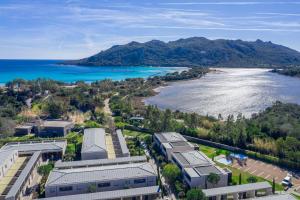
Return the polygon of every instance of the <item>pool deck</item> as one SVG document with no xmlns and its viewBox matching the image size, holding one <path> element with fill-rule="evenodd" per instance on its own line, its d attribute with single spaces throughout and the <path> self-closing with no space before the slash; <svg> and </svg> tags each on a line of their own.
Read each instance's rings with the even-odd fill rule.
<svg viewBox="0 0 300 200">
<path fill-rule="evenodd" d="M 0 186 L 0 195 L 4 194 L 3 193 L 10 184 L 14 177 L 15 179 L 17 172 L 21 169 L 22 165 L 26 162 L 27 157 L 18 157 L 16 161 L 12 166 L 7 172 L 5 176 L 1 179 Z"/>
</svg>

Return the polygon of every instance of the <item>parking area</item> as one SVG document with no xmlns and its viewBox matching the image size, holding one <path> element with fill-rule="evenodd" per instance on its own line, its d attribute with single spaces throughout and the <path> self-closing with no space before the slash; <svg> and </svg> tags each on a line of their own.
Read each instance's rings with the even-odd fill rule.
<svg viewBox="0 0 300 200">
<path fill-rule="evenodd" d="M 287 175 L 290 172 L 284 169 L 277 166 L 260 161 L 248 158 L 245 164 L 243 165 L 234 160 L 232 167 L 236 168 L 245 172 L 247 172 L 253 175 L 261 177 L 268 180 L 273 181 L 273 177 L 277 183 L 281 183 L 281 182 Z M 300 186 L 300 180 L 299 176 L 294 175 L 292 179 L 294 186 Z"/>
</svg>

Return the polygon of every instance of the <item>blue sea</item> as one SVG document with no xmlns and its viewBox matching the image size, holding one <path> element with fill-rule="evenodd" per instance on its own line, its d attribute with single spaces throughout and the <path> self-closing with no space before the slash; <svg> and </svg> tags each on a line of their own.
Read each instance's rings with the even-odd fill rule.
<svg viewBox="0 0 300 200">
<path fill-rule="evenodd" d="M 186 68 L 158 67 L 150 67 L 138 66 L 130 67 L 118 66 L 120 67 L 103 66 L 99 67 L 95 66 L 84 66 L 64 65 L 60 65 L 61 60 L 0 60 L 0 84 L 2 85 L 9 81 L 19 78 L 30 80 L 39 78 L 43 78 L 52 79 L 69 83 L 79 81 L 92 82 L 98 80 L 108 79 L 117 80 L 123 80 L 127 78 L 136 78 L 138 77 L 145 78 L 157 75 L 163 75 L 170 72 L 179 71 L 186 69 Z"/>
</svg>

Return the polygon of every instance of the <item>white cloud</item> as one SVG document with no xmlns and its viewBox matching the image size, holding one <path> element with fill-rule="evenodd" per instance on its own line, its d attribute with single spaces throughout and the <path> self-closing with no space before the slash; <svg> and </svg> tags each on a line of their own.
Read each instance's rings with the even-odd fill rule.
<svg viewBox="0 0 300 200">
<path fill-rule="evenodd" d="M 262 2 L 264 1 L 247 1 L 233 2 L 235 1 L 229 2 L 224 2 L 220 1 L 222 2 L 177 2 L 161 3 L 161 5 L 265 5 L 284 4 L 300 4 L 300 2 L 296 1 L 290 1 L 286 2 L 282 1 L 281 2 L 277 1 L 270 2 L 268 1 Z"/>
</svg>

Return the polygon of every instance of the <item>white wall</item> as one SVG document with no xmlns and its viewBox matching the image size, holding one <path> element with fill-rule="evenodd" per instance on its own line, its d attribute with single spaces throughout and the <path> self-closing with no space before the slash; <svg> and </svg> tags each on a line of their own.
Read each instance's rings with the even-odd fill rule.
<svg viewBox="0 0 300 200">
<path fill-rule="evenodd" d="M 8 157 L 7 158 L 0 167 L 0 180 L 4 177 L 6 173 L 11 167 L 15 162 L 17 160 L 18 156 L 18 152 L 17 151 L 13 151 L 15 152 Z"/>
<path fill-rule="evenodd" d="M 145 183 L 138 183 L 140 184 L 134 183 L 134 179 L 113 180 L 109 181 L 102 181 L 100 180 L 96 182 L 86 183 L 75 184 L 65 185 L 63 186 L 72 186 L 72 190 L 68 191 L 61 191 L 58 189 L 62 186 L 48 186 L 46 185 L 45 191 L 46 197 L 51 197 L 69 195 L 80 194 L 87 193 L 89 192 L 89 188 L 91 188 L 91 185 L 95 185 L 97 187 L 93 187 L 97 190 L 94 192 L 109 191 L 118 190 L 122 189 L 131 188 L 145 187 L 150 186 L 155 186 L 156 184 L 156 176 L 151 176 L 147 177 L 143 177 L 147 180 L 146 181 Z M 99 183 L 103 183 L 105 182 L 109 182 L 110 186 L 109 187 L 105 187 L 99 188 L 98 185 Z M 138 179 L 144 179 L 142 178 L 135 178 Z"/>
</svg>

